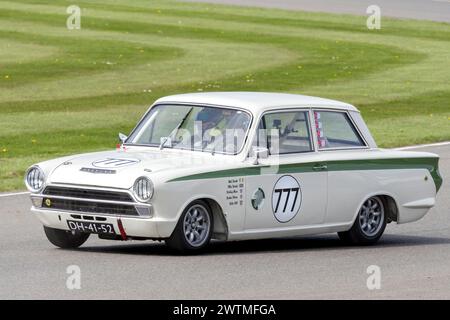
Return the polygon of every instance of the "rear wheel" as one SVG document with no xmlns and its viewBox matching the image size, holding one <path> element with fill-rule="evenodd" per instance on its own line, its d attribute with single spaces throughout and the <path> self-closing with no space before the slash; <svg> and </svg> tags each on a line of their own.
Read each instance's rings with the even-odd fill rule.
<svg viewBox="0 0 450 320">
<path fill-rule="evenodd" d="M 375 196 L 366 200 L 361 207 L 359 211 L 356 219 L 351 229 L 345 232 L 339 232 L 338 234 L 341 239 L 347 243 L 359 245 L 368 245 L 376 243 L 382 235 L 385 229 L 387 221 L 385 210 L 385 205 L 381 197 Z"/>
<path fill-rule="evenodd" d="M 76 248 L 80 246 L 86 242 L 89 237 L 90 233 L 77 233 L 70 231 L 56 229 L 44 226 L 44 231 L 48 240 L 54 245 L 58 247 L 66 249 L 71 248 Z"/>
<path fill-rule="evenodd" d="M 210 208 L 206 202 L 200 200 L 196 200 L 189 204 L 182 214 L 172 235 L 165 241 L 168 246 L 179 251 L 186 252 L 195 252 L 200 250 L 207 246 L 212 236 L 213 222 L 213 217 Z"/>
</svg>

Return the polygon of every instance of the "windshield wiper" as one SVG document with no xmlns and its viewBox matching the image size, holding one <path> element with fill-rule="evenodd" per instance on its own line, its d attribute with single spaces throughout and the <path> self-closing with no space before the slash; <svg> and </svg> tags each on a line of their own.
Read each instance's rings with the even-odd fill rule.
<svg viewBox="0 0 450 320">
<path fill-rule="evenodd" d="M 168 136 L 164 138 L 164 139 L 161 143 L 159 147 L 160 150 L 163 150 L 165 144 L 171 136 L 179 130 L 189 116 L 193 109 L 193 107 L 190 107 L 189 111 L 187 112 L 185 116 L 179 123 L 171 132 Z"/>
</svg>

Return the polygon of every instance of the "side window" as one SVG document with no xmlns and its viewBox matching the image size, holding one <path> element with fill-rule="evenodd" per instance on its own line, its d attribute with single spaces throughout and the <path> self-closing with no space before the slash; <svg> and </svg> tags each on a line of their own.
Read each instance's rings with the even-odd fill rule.
<svg viewBox="0 0 450 320">
<path fill-rule="evenodd" d="M 287 112 L 283 112 L 269 113 L 263 116 L 261 123 L 259 124 L 258 145 L 261 146 L 267 147 L 271 155 L 280 154 L 298 153 L 312 151 L 308 118 L 308 111 L 289 111 Z"/>
<path fill-rule="evenodd" d="M 318 142 L 319 149 L 358 147 L 365 146 L 364 142 L 354 127 L 347 114 L 343 112 L 323 111 L 314 110 L 314 119 L 317 132 Z"/>
</svg>

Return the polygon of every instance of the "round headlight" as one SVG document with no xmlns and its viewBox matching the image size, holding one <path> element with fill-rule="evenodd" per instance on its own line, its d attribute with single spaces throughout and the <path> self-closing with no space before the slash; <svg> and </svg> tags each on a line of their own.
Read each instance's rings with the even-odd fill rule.
<svg viewBox="0 0 450 320">
<path fill-rule="evenodd" d="M 25 177 L 25 183 L 30 192 L 38 192 L 42 189 L 44 185 L 45 177 L 44 172 L 39 167 L 35 166 L 34 166 L 29 169 L 28 170 Z"/>
<path fill-rule="evenodd" d="M 139 177 L 135 182 L 133 188 L 134 193 L 138 201 L 143 202 L 147 202 L 152 198 L 154 189 L 152 181 L 149 178 L 145 177 Z"/>
</svg>

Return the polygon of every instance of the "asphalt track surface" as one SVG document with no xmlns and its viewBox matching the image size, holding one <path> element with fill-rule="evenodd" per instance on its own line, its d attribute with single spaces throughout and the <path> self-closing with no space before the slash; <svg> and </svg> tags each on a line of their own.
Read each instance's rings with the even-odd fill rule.
<svg viewBox="0 0 450 320">
<path fill-rule="evenodd" d="M 376 5 L 380 7 L 382 16 L 411 19 L 416 19 L 431 20 L 445 22 L 450 22 L 450 0 L 182 0 L 188 2 L 202 2 L 235 5 L 274 8 L 293 10 L 300 10 L 316 12 L 326 12 L 342 14 L 366 15 L 366 9 L 371 5 Z"/>
<path fill-rule="evenodd" d="M 438 195 L 436 206 L 420 221 L 402 225 L 390 224 L 378 245 L 371 247 L 355 247 L 343 246 L 336 234 L 279 239 L 223 243 L 213 243 L 205 254 L 198 256 L 176 256 L 159 242 L 116 242 L 98 239 L 93 235 L 84 246 L 76 250 L 64 250 L 53 247 L 46 239 L 40 223 L 29 211 L 30 203 L 28 195 L 0 197 L 0 212 L 2 219 L 0 226 L 0 299 L 273 299 L 398 299 L 403 298 L 420 299 L 425 298 L 450 299 L 450 145 L 417 149 L 438 153 L 441 157 L 440 166 L 444 184 Z M 71 265 L 78 265 L 81 271 L 81 289 L 68 290 L 66 286 L 67 268 Z M 367 288 L 367 268 L 371 265 L 379 266 L 381 271 L 381 288 L 373 290 Z"/>
</svg>

